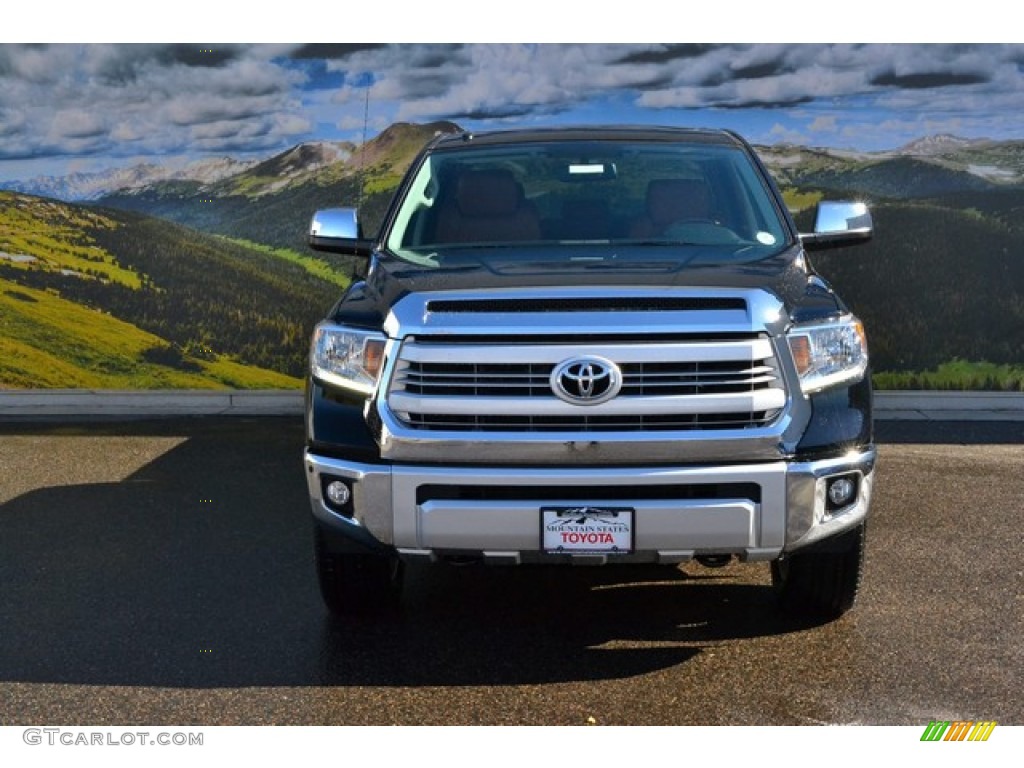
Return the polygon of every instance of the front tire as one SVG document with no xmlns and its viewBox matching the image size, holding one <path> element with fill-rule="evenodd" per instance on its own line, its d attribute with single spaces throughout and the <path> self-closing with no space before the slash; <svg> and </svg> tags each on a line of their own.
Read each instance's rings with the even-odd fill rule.
<svg viewBox="0 0 1024 768">
<path fill-rule="evenodd" d="M 866 525 L 862 522 L 859 526 L 832 539 L 772 562 L 771 568 L 773 585 L 776 589 L 781 609 L 790 616 L 835 619 L 853 607 L 861 583 L 864 563 Z"/>
<path fill-rule="evenodd" d="M 359 554 L 331 552 L 328 548 L 323 534 L 318 529 L 315 534 L 315 559 L 321 595 L 325 605 L 332 614 L 339 617 L 378 615 L 390 611 L 397 610 L 400 600 L 404 573 L 403 563 L 397 557 L 373 554 Z"/>
</svg>

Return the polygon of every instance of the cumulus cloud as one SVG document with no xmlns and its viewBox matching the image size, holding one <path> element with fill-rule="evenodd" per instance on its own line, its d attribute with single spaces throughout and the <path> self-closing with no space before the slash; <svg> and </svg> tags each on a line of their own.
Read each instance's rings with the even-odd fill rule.
<svg viewBox="0 0 1024 768">
<path fill-rule="evenodd" d="M 533 113 L 552 114 L 567 111 L 601 94 L 623 88 L 636 88 L 638 81 L 646 85 L 665 81 L 663 74 L 644 66 L 628 65 L 618 68 L 610 66 L 612 59 L 621 53 L 618 46 L 584 45 L 505 45 L 501 46 L 475 46 L 463 52 L 458 68 L 445 69 L 454 76 L 448 79 L 446 87 L 425 98 L 403 101 L 400 113 L 406 119 L 477 115 L 503 117 Z"/>
<path fill-rule="evenodd" d="M 785 126 L 780 123 L 775 123 L 768 133 L 774 143 L 797 144 L 804 144 L 808 143 L 808 137 L 803 133 L 797 130 Z"/>
<path fill-rule="evenodd" d="M 653 44 L 649 45 L 637 46 L 614 59 L 612 63 L 617 64 L 639 64 L 662 65 L 699 58 L 711 51 L 722 46 L 711 44 Z"/>
<path fill-rule="evenodd" d="M 112 158 L 214 152 L 255 152 L 278 149 L 308 138 L 359 137 L 369 96 L 371 131 L 397 120 L 518 121 L 582 114 L 592 119 L 610 106 L 646 121 L 679 120 L 697 110 L 726 110 L 733 116 L 761 115 L 760 124 L 777 140 L 808 136 L 855 139 L 878 134 L 879 115 L 899 114 L 902 132 L 958 120 L 962 130 L 1013 133 L 1024 106 L 1024 45 L 550 44 L 410 44 L 392 45 L 349 43 L 298 45 L 0 45 L 0 158 L 97 154 Z"/>
<path fill-rule="evenodd" d="M 808 125 L 807 130 L 812 133 L 834 133 L 837 129 L 837 119 L 835 115 L 822 115 L 817 117 Z"/>
<path fill-rule="evenodd" d="M 386 44 L 340 43 L 319 43 L 302 45 L 287 53 L 291 58 L 299 60 L 344 60 L 359 52 L 379 50 L 387 48 Z"/>
<path fill-rule="evenodd" d="M 79 108 L 57 111 L 50 124 L 50 135 L 52 140 L 93 138 L 104 135 L 108 130 L 102 115 L 95 112 Z"/>
<path fill-rule="evenodd" d="M 19 109 L 0 107 L 0 137 L 13 136 L 21 132 L 25 124 L 25 118 L 23 112 Z"/>
<path fill-rule="evenodd" d="M 19 109 L 20 120 L 1 119 L 6 139 L 17 139 L 20 153 L 47 155 L 102 153 L 117 156 L 143 152 L 156 155 L 188 150 L 198 131 L 213 151 L 217 136 L 224 137 L 237 149 L 238 137 L 257 134 L 263 147 L 270 143 L 264 137 L 273 134 L 278 143 L 310 129 L 310 122 L 298 113 L 301 106 L 293 91 L 302 82 L 303 74 L 282 66 L 274 60 L 278 49 L 260 46 L 170 45 L 58 45 L 36 46 L 2 45 L 0 55 L 0 115 Z M 5 140 L 0 156 L 11 156 L 10 144 Z M 259 126 L 255 133 L 249 123 Z"/>
<path fill-rule="evenodd" d="M 989 77 L 982 73 L 961 73 L 945 71 L 927 72 L 916 72 L 900 75 L 890 70 L 879 74 L 872 78 L 871 85 L 915 89 L 933 89 L 948 86 L 971 85 L 989 82 Z"/>
</svg>

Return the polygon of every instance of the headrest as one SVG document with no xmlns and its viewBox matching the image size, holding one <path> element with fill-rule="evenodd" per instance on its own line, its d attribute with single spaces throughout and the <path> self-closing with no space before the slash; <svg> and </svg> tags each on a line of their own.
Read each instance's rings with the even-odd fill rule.
<svg viewBox="0 0 1024 768">
<path fill-rule="evenodd" d="M 464 216 L 477 217 L 497 217 L 514 215 L 520 204 L 520 188 L 510 171 L 502 169 L 467 171 L 460 175 L 457 186 L 457 197 L 459 210 Z"/>
</svg>

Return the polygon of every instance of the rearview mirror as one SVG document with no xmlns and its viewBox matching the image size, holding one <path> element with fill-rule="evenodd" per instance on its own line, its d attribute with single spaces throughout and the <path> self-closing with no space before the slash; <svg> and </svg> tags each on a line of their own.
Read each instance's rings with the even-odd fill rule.
<svg viewBox="0 0 1024 768">
<path fill-rule="evenodd" d="M 558 172 L 558 178 L 564 182 L 579 182 L 613 180 L 617 177 L 617 169 L 615 163 L 601 162 L 591 162 L 581 161 L 568 164 Z"/>
</svg>

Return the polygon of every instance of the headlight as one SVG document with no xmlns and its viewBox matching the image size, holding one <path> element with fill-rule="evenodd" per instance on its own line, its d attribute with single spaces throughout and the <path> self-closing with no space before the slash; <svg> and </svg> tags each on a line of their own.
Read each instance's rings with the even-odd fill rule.
<svg viewBox="0 0 1024 768">
<path fill-rule="evenodd" d="M 861 379 L 867 370 L 868 357 L 865 333 L 861 322 L 851 315 L 834 322 L 812 326 L 796 326 L 788 332 L 787 337 L 803 392 L 809 394 L 831 387 Z"/>
<path fill-rule="evenodd" d="M 314 378 L 333 385 L 368 395 L 374 392 L 382 368 L 386 338 L 378 333 L 343 327 L 328 323 L 317 326 L 314 333 L 310 358 L 311 373 Z"/>
</svg>

